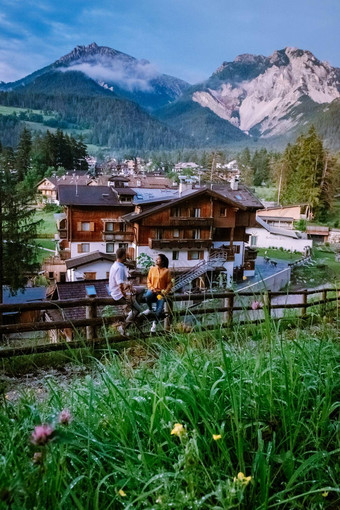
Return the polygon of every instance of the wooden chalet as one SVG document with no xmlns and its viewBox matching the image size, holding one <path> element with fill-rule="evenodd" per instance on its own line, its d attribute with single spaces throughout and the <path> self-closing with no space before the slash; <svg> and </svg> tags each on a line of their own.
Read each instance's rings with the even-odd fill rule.
<svg viewBox="0 0 340 510">
<path fill-rule="evenodd" d="M 143 210 L 143 204 L 139 204 L 135 211 L 124 216 L 126 222 L 133 225 L 136 234 L 135 241 L 133 245 L 136 257 L 143 253 L 155 258 L 159 252 L 163 253 L 169 258 L 170 266 L 175 270 L 182 268 L 188 269 L 198 264 L 200 260 L 207 259 L 214 250 L 223 249 L 227 254 L 227 271 L 232 274 L 235 267 L 246 267 L 248 271 L 254 271 L 256 254 L 253 250 L 247 250 L 245 245 L 250 237 L 246 234 L 246 228 L 256 224 L 256 210 L 263 206 L 244 186 L 233 190 L 229 186 L 213 185 L 213 189 L 203 188 L 188 191 L 178 198 L 169 200 L 164 203 Z"/>
<path fill-rule="evenodd" d="M 126 247 L 131 258 L 135 257 L 134 243 L 135 239 L 133 225 L 127 225 L 121 217 L 134 210 L 133 198 L 136 193 L 131 188 L 125 187 L 123 182 L 117 180 L 114 186 L 85 186 L 59 185 L 58 190 L 59 204 L 65 208 L 65 213 L 55 215 L 59 237 L 60 251 L 64 259 L 71 258 L 84 254 L 96 251 L 114 254 L 119 247 Z"/>
</svg>

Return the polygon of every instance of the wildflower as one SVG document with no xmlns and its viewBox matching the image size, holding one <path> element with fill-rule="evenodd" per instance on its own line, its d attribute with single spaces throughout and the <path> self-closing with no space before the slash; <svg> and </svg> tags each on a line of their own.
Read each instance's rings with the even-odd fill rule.
<svg viewBox="0 0 340 510">
<path fill-rule="evenodd" d="M 31 436 L 31 442 L 36 445 L 45 445 L 51 438 L 53 434 L 54 430 L 54 429 L 51 425 L 45 424 L 41 424 L 43 425 L 36 426 Z"/>
<path fill-rule="evenodd" d="M 58 419 L 58 423 L 65 425 L 68 425 L 72 420 L 71 414 L 69 410 L 67 409 L 63 409 L 59 414 Z"/>
<path fill-rule="evenodd" d="M 121 497 L 126 497 L 127 495 L 124 491 L 123 489 L 120 489 L 118 492 Z"/>
<path fill-rule="evenodd" d="M 159 300 L 163 299 L 163 298 L 162 294 L 157 294 L 157 299 Z"/>
<path fill-rule="evenodd" d="M 219 440 L 223 437 L 219 434 L 213 434 L 212 436 L 215 441 Z"/>
<path fill-rule="evenodd" d="M 35 452 L 33 456 L 33 460 L 32 458 L 34 464 L 41 464 L 43 457 L 42 453 L 40 452 Z"/>
<path fill-rule="evenodd" d="M 322 495 L 325 499 L 329 494 L 329 492 L 328 491 L 324 491 L 322 494 Z"/>
<path fill-rule="evenodd" d="M 247 280 L 247 276 L 244 275 L 243 277 L 243 281 L 246 281 Z"/>
<path fill-rule="evenodd" d="M 175 435 L 179 437 L 182 437 L 185 433 L 186 432 L 185 429 L 182 424 L 176 423 L 175 423 L 174 427 L 171 432 L 171 435 Z"/>
<path fill-rule="evenodd" d="M 246 477 L 243 472 L 239 472 L 237 476 L 238 477 L 234 477 L 234 482 L 238 482 L 245 486 L 250 482 L 252 477 L 250 476 Z"/>
<path fill-rule="evenodd" d="M 256 310 L 261 308 L 262 307 L 262 303 L 261 303 L 258 301 L 253 301 L 251 304 L 251 306 L 252 310 Z"/>
</svg>

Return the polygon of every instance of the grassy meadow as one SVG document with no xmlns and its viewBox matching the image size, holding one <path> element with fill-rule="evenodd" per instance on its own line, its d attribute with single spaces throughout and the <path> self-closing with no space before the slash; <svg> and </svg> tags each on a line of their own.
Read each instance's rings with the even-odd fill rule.
<svg viewBox="0 0 340 510">
<path fill-rule="evenodd" d="M 11 401 L 4 385 L 0 417 L 0 449 L 1 471 L 0 508 L 22 509 L 177 509 L 237 509 L 244 510 L 287 509 L 335 509 L 339 508 L 339 364 L 339 318 L 312 319 L 308 327 L 295 321 L 293 329 L 268 320 L 259 325 L 194 333 L 139 343 L 117 354 L 108 347 L 92 358 L 89 374 L 71 379 L 65 389 L 53 376 L 43 381 L 47 391 L 44 399 L 26 385 L 19 399 Z"/>
</svg>

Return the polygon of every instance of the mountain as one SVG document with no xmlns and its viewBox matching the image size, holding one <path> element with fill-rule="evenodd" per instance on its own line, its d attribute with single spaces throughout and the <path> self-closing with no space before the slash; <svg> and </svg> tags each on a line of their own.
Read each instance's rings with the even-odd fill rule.
<svg viewBox="0 0 340 510">
<path fill-rule="evenodd" d="M 164 107 L 157 112 L 157 117 L 165 121 L 170 125 L 175 125 L 177 118 L 185 111 L 189 112 L 193 104 L 200 105 L 200 115 L 196 107 L 192 120 L 198 125 L 201 117 L 204 124 L 207 110 L 227 123 L 229 131 L 230 124 L 239 130 L 256 138 L 293 137 L 312 120 L 322 126 L 326 106 L 340 97 L 340 69 L 331 67 L 328 63 L 319 61 L 311 52 L 289 47 L 276 51 L 269 57 L 248 54 L 240 55 L 232 62 L 224 62 L 209 79 L 186 90 L 182 96 L 169 107 Z M 190 127 L 190 116 L 186 115 L 186 124 Z M 190 130 L 184 129 L 185 134 L 191 135 Z"/>
<path fill-rule="evenodd" d="M 69 53 L 48 66 L 39 70 L 24 78 L 12 83 L 0 83 L 0 90 L 14 90 L 33 83 L 41 76 L 56 71 L 64 72 L 73 71 L 81 72 L 86 76 L 90 78 L 105 90 L 112 93 L 116 96 L 133 101 L 149 111 L 160 108 L 173 101 L 188 88 L 189 84 L 177 78 L 159 73 L 153 65 L 146 60 L 140 60 L 111 48 L 103 46 L 98 46 L 95 42 L 87 46 L 78 46 Z"/>
<path fill-rule="evenodd" d="M 250 145 L 254 142 L 282 147 L 313 123 L 327 145 L 333 149 L 340 149 L 340 69 L 319 60 L 309 51 L 289 47 L 276 51 L 270 56 L 242 54 L 232 62 L 224 62 L 206 81 L 192 86 L 182 80 L 159 73 L 150 62 L 138 59 L 113 49 L 93 43 L 87 46 L 79 46 L 53 63 L 13 83 L 0 83 L 0 105 L 45 111 L 44 126 L 82 130 L 86 142 L 117 149 L 167 149 L 187 147 L 210 147 L 234 144 Z M 12 124 L 1 120 L 1 126 L 12 126 L 13 140 L 18 136 L 18 123 L 12 118 Z M 8 142 L 12 135 L 0 132 L 0 140 Z"/>
</svg>

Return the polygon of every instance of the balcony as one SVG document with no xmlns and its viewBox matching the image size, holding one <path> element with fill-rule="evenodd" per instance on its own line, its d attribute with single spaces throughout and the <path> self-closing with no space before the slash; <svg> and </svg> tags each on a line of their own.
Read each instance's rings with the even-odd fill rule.
<svg viewBox="0 0 340 510">
<path fill-rule="evenodd" d="M 177 239 L 179 238 L 171 239 L 153 239 L 149 238 L 149 248 L 158 250 L 167 249 L 210 249 L 212 245 L 212 240 L 208 239 Z"/>
<path fill-rule="evenodd" d="M 250 247 L 246 247 L 245 250 L 245 254 L 244 261 L 246 262 L 251 261 L 255 261 L 257 257 L 257 250 L 255 249 Z"/>
<path fill-rule="evenodd" d="M 122 242 L 133 242 L 134 240 L 134 232 L 112 232 L 107 231 L 102 233 L 102 237 L 103 241 L 108 242 L 115 242 L 113 241 Z"/>
<path fill-rule="evenodd" d="M 193 228 L 202 227 L 207 227 L 212 226 L 214 222 L 214 218 L 208 217 L 209 218 L 193 217 L 178 217 L 172 216 L 169 220 L 169 224 L 170 226 L 179 227 L 189 227 Z"/>
<path fill-rule="evenodd" d="M 235 253 L 233 245 L 232 247 L 228 247 L 221 249 L 215 249 L 210 252 L 210 256 L 214 255 L 215 256 L 220 255 L 225 258 L 227 262 L 233 262 L 235 259 Z"/>
</svg>

